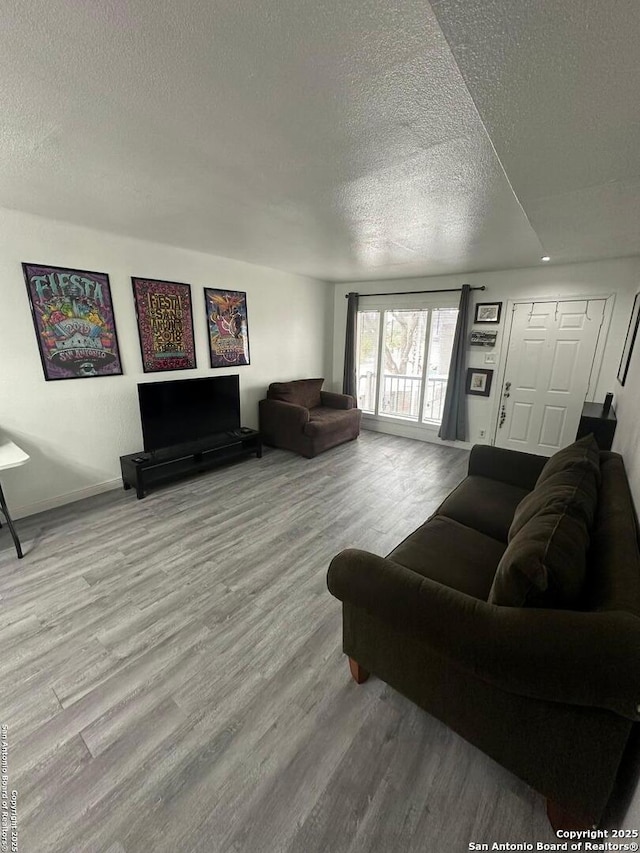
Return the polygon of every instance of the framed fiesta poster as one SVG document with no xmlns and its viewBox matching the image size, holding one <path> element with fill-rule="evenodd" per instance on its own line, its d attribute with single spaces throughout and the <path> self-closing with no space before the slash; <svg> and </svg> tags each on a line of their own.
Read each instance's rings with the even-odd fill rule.
<svg viewBox="0 0 640 853">
<path fill-rule="evenodd" d="M 121 375 L 122 371 L 108 274 L 39 264 L 22 263 L 23 271 L 44 374 L 46 381 L 114 375 Z"/>
<path fill-rule="evenodd" d="M 179 283 L 132 277 L 132 282 L 144 373 L 196 368 L 196 361 L 192 313 L 191 290 L 190 285 Z"/>
<path fill-rule="evenodd" d="M 214 368 L 246 365 L 250 364 L 247 306 L 246 293 L 242 292 L 204 288 L 208 327 L 211 366 Z"/>
</svg>

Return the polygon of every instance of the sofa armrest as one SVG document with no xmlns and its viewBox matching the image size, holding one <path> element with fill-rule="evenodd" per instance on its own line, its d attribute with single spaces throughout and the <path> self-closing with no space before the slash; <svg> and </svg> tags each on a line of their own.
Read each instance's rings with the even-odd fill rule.
<svg viewBox="0 0 640 853">
<path fill-rule="evenodd" d="M 424 643 L 455 666 L 505 691 L 541 700 L 608 709 L 634 721 L 640 720 L 640 619 L 627 612 L 585 612 L 545 609 L 501 607 L 489 604 L 431 580 L 387 559 L 357 549 L 349 549 L 336 556 L 329 567 L 328 588 L 337 598 L 365 611 L 410 637 Z"/>
<path fill-rule="evenodd" d="M 546 462 L 548 461 L 546 457 L 487 445 L 474 445 L 470 454 L 468 471 L 469 475 L 477 475 L 504 482 L 510 485 L 532 490 Z"/>
<path fill-rule="evenodd" d="M 321 402 L 323 406 L 325 406 L 337 409 L 350 409 L 355 408 L 355 401 L 353 396 L 339 393 L 325 391 L 321 391 Z"/>
<path fill-rule="evenodd" d="M 275 429 L 283 427 L 288 428 L 302 428 L 309 420 L 309 409 L 299 405 L 281 401 L 264 399 L 259 402 L 259 409 L 260 427 L 262 431 L 269 433 Z"/>
</svg>

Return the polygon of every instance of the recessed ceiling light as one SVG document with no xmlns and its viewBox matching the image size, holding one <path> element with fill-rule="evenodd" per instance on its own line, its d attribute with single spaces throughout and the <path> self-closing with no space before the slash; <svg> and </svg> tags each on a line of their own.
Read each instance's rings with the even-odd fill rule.
<svg viewBox="0 0 640 853">
<path fill-rule="evenodd" d="M 541 257 L 541 261 L 544 262 L 549 262 L 551 257 L 546 255 Z"/>
</svg>

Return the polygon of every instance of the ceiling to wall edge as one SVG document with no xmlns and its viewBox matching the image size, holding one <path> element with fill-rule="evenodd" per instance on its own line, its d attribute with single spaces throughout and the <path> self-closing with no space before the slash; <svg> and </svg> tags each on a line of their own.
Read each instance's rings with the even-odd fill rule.
<svg viewBox="0 0 640 853">
<path fill-rule="evenodd" d="M 569 261 L 535 265 L 493 267 L 489 269 L 471 269 L 459 272 L 439 274 L 428 274 L 391 277 L 381 274 L 378 278 L 370 275 L 354 278 L 339 278 L 319 277 L 296 272 L 283 268 L 256 263 L 240 258 L 202 250 L 193 249 L 177 244 L 159 242 L 138 237 L 122 232 L 100 229 L 64 219 L 54 219 L 16 208 L 0 207 L 0 211 L 4 211 L 19 216 L 31 217 L 53 223 L 61 227 L 86 230 L 94 234 L 105 234 L 109 236 L 168 249 L 222 260 L 281 273 L 332 287 L 340 287 L 352 284 L 379 284 L 384 281 L 421 282 L 432 279 L 449 279 L 457 281 L 463 276 L 489 276 L 493 273 L 498 273 L 513 270 L 538 270 L 542 268 L 559 268 L 569 266 L 573 267 L 585 264 L 613 262 L 617 260 L 640 260 L 640 253 L 625 255 L 611 258 L 597 258 L 575 262 Z M 640 270 L 637 288 L 640 290 Z"/>
<path fill-rule="evenodd" d="M 470 89 L 463 71 L 459 64 L 450 42 L 438 20 L 438 26 L 443 38 L 447 44 L 451 58 L 459 72 L 461 80 L 472 104 L 484 133 L 502 172 L 512 194 L 528 224 L 532 231 L 535 235 L 540 249 L 540 257 L 548 257 L 541 240 L 522 202 L 517 194 L 487 127 L 486 123 L 475 99 Z M 528 267 L 519 267 L 521 269 Z"/>
</svg>

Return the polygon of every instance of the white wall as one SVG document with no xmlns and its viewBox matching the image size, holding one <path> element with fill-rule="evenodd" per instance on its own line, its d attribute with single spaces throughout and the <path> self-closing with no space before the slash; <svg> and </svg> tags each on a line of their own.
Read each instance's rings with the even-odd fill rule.
<svg viewBox="0 0 640 853">
<path fill-rule="evenodd" d="M 474 302 L 503 301 L 501 321 L 498 326 L 470 326 L 498 331 L 497 347 L 491 350 L 478 347 L 468 347 L 468 366 L 495 369 L 490 398 L 468 396 L 468 443 L 456 443 L 461 446 L 489 442 L 494 431 L 498 410 L 501 387 L 499 382 L 504 353 L 503 348 L 506 324 L 508 319 L 507 301 L 532 298 L 560 298 L 611 295 L 613 305 L 610 329 L 604 348 L 604 358 L 598 380 L 588 399 L 602 400 L 606 392 L 611 391 L 617 396 L 620 387 L 615 379 L 632 301 L 640 273 L 640 258 L 628 258 L 581 264 L 551 266 L 460 275 L 366 282 L 348 282 L 335 285 L 334 302 L 333 389 L 341 388 L 342 379 L 346 314 L 345 294 L 351 290 L 362 293 L 459 288 L 464 282 L 475 286 L 486 285 L 486 290 L 472 292 Z M 388 430 L 402 435 L 439 442 L 436 429 L 426 430 L 410 425 L 389 425 Z M 496 353 L 496 365 L 484 364 L 484 351 Z M 479 437 L 482 430 L 487 434 L 485 438 Z"/>
<path fill-rule="evenodd" d="M 622 454 L 634 499 L 636 511 L 640 510 L 640 334 L 636 339 L 632 353 L 629 369 L 624 386 L 616 385 L 616 414 L 618 421 L 614 443 L 612 449 Z M 640 277 L 636 282 L 636 289 L 640 290 Z"/>
<path fill-rule="evenodd" d="M 640 507 L 640 337 L 637 337 L 631 357 L 628 374 L 623 388 L 616 382 L 616 414 L 618 422 L 612 449 L 623 456 L 637 514 Z M 640 778 L 637 738 L 632 739 L 633 747 L 625 779 L 626 783 L 625 792 L 628 796 L 632 790 L 627 786 L 634 785 L 635 789 L 621 826 L 625 829 L 637 829 L 640 825 Z M 640 276 L 637 276 L 634 291 L 640 290 Z M 619 343 L 622 348 L 623 337 Z"/>
<path fill-rule="evenodd" d="M 138 381 L 185 378 L 238 372 L 240 379 L 243 424 L 257 427 L 257 404 L 271 381 L 331 374 L 332 288 L 325 283 L 223 258 L 122 237 L 10 211 L 0 211 L 0 297 L 2 328 L 0 335 L 0 428 L 30 453 L 31 459 L 23 468 L 3 472 L 2 481 L 11 511 L 18 517 L 118 485 L 120 455 L 143 449 L 136 386 Z M 43 375 L 20 262 L 41 263 L 109 273 L 124 376 L 45 382 Z M 130 277 L 134 275 L 189 283 L 192 287 L 193 315 L 198 369 L 143 375 Z M 212 371 L 209 361 L 203 286 L 247 291 L 251 365 L 233 369 Z"/>
</svg>

